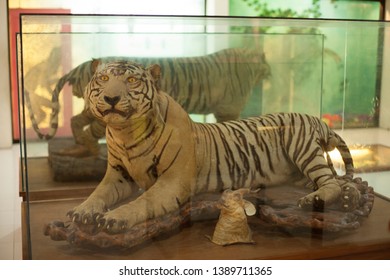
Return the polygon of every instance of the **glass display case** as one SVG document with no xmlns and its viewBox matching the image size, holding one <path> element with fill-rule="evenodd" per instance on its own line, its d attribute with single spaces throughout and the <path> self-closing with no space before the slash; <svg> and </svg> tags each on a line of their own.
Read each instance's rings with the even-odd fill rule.
<svg viewBox="0 0 390 280">
<path fill-rule="evenodd" d="M 20 19 L 21 32 L 18 37 L 18 65 L 19 73 L 22 165 L 20 192 L 23 198 L 24 258 L 41 259 L 224 259 L 387 258 L 390 251 L 390 189 L 387 183 L 390 176 L 390 121 L 386 107 L 390 102 L 388 76 L 390 69 L 390 23 L 375 21 L 316 20 L 230 17 L 157 16 L 57 15 L 21 14 Z M 125 83 L 151 84 L 141 101 L 158 99 L 149 109 L 159 108 L 158 114 L 144 115 L 161 124 L 163 140 L 166 126 L 173 130 L 161 147 L 160 138 L 150 140 L 160 126 L 147 132 L 150 122 L 135 129 L 146 129 L 139 143 L 151 141 L 154 154 L 134 164 L 133 159 L 137 153 L 127 139 L 107 130 L 106 116 L 112 114 L 122 115 L 115 106 L 122 101 L 116 96 L 106 95 L 96 104 L 92 101 L 101 94 L 93 94 L 92 76 L 100 87 L 106 78 L 128 75 Z M 220 246 L 215 243 L 215 233 L 222 191 L 231 187 L 260 187 L 244 196 L 255 205 L 256 215 L 246 218 L 252 233 L 251 245 Z M 295 153 L 312 160 L 309 145 L 318 145 L 324 153 L 320 160 L 328 159 L 328 167 L 343 193 L 329 203 L 324 197 L 324 205 L 300 207 L 322 176 L 310 177 L 296 158 Z M 303 127 L 311 126 L 334 130 L 347 144 L 355 167 L 354 179 L 341 176 L 350 169 L 344 152 L 328 152 L 330 144 L 312 131 L 303 134 Z M 116 202 L 129 205 L 144 198 L 147 193 L 151 195 L 137 213 L 121 221 L 102 216 L 113 211 L 114 205 L 108 205 L 107 197 L 117 197 Z M 78 206 L 109 180 L 114 193 L 99 194 L 107 203 L 103 206 Z M 309 176 L 311 183 L 294 184 L 295 173 L 285 179 L 284 170 L 296 169 Z M 285 140 L 292 135 L 280 133 L 267 142 L 268 130 L 286 130 L 296 126 L 297 140 Z M 188 159 L 177 165 L 182 149 L 172 152 L 179 142 L 188 154 Z M 182 183 L 183 190 L 170 202 L 171 186 Z M 127 119 L 132 119 L 139 97 L 126 95 L 120 98 L 134 98 Z M 165 91 L 170 105 L 151 89 Z M 158 187 L 164 189 L 156 201 L 152 194 Z M 252 134 L 250 122 L 257 122 L 257 134 Z M 359 194 L 350 193 L 343 184 L 350 184 Z M 111 104 L 112 108 L 103 112 L 100 103 Z M 187 114 L 195 124 L 181 123 Z M 267 124 L 264 118 L 268 113 L 276 117 Z M 290 158 L 283 152 L 287 145 L 292 149 Z M 128 152 L 119 152 L 119 142 Z M 350 210 L 351 195 L 356 201 Z M 103 66 L 116 68 L 105 75 L 108 70 Z M 131 189 L 133 194 L 121 197 Z M 144 217 L 134 222 L 133 216 Z M 125 73 L 119 69 L 127 64 Z M 191 187 L 182 182 L 189 179 Z M 154 206 L 161 203 L 161 211 Z M 319 125 L 318 118 L 327 126 Z M 134 74 L 135 68 L 143 74 Z M 125 127 L 132 130 L 133 124 Z"/>
</svg>

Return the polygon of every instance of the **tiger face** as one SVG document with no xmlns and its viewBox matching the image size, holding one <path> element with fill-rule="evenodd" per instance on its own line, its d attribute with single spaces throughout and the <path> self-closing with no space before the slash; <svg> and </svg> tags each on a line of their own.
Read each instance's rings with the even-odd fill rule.
<svg viewBox="0 0 390 280">
<path fill-rule="evenodd" d="M 119 125 L 128 123 L 129 120 L 140 118 L 153 109 L 156 98 L 155 95 L 158 93 L 157 82 L 160 76 L 160 67 L 155 65 L 145 68 L 141 65 L 130 62 L 122 62 L 113 62 L 102 64 L 98 64 L 91 80 L 85 91 L 85 99 L 87 107 L 92 113 L 96 117 L 109 125 Z"/>
</svg>

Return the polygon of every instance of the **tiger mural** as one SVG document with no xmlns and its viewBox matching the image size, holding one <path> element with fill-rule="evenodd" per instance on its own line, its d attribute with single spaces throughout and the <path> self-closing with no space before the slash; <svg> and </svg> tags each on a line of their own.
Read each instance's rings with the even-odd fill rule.
<svg viewBox="0 0 390 280">
<path fill-rule="evenodd" d="M 160 87 L 177 101 L 187 112 L 197 114 L 206 114 L 213 113 L 218 121 L 238 119 L 247 101 L 254 86 L 270 75 L 270 68 L 265 59 L 264 53 L 255 49 L 243 48 L 229 48 L 205 56 L 191 57 L 161 58 L 128 58 L 108 57 L 97 60 L 91 60 L 83 63 L 62 77 L 57 83 L 52 96 L 52 104 L 59 104 L 59 94 L 66 83 L 72 86 L 73 95 L 81 98 L 85 87 L 92 77 L 92 69 L 95 63 L 113 61 L 113 60 L 134 61 L 147 65 L 152 64 L 160 64 L 164 73 L 160 82 Z M 83 144 L 93 155 L 99 151 L 98 140 L 105 135 L 105 125 L 93 117 L 86 109 L 79 114 L 74 116 L 71 120 L 71 127 L 76 143 Z M 40 138 L 49 139 L 55 135 L 58 125 L 59 105 L 53 107 L 50 118 L 50 129 L 47 134 L 43 133 L 32 117 L 33 127 Z"/>
<path fill-rule="evenodd" d="M 353 185 L 348 183 L 352 179 L 354 170 L 352 157 L 345 142 L 323 122 L 315 117 L 294 113 L 283 113 L 226 122 L 207 124 L 193 122 L 185 110 L 170 96 L 159 89 L 159 80 L 162 70 L 157 64 L 145 68 L 137 63 L 121 61 L 100 64 L 85 91 L 86 110 L 106 124 L 106 135 L 108 151 L 108 164 L 105 176 L 94 191 L 85 201 L 67 213 L 72 221 L 88 224 L 96 224 L 111 233 L 120 232 L 148 219 L 160 216 L 177 209 L 194 195 L 203 192 L 220 192 L 227 189 L 270 187 L 296 180 L 306 180 L 312 182 L 314 191 L 299 200 L 298 205 L 303 208 L 321 207 L 329 203 L 340 203 L 340 207 L 348 211 L 357 208 L 361 194 Z M 338 148 L 344 161 L 346 172 L 343 176 L 337 175 L 331 162 L 327 162 L 322 153 Z M 141 189 L 145 191 L 133 201 L 113 209 L 117 203 L 129 197 L 133 191 Z"/>
</svg>

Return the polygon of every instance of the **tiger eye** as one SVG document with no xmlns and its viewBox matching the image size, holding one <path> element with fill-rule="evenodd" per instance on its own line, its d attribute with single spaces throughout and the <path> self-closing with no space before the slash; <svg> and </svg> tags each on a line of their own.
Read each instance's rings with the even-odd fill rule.
<svg viewBox="0 0 390 280">
<path fill-rule="evenodd" d="M 129 83 L 134 83 L 138 80 L 134 77 L 130 77 L 127 79 Z"/>
<path fill-rule="evenodd" d="M 103 81 L 108 81 L 109 79 L 110 78 L 106 75 L 102 75 L 98 78 Z"/>
</svg>

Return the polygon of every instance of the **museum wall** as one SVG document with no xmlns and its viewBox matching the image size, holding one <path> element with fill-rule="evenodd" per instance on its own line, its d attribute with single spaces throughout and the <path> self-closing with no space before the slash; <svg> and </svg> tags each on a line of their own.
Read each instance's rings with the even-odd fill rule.
<svg viewBox="0 0 390 280">
<path fill-rule="evenodd" d="M 8 37 L 7 8 L 7 0 L 0 0 L 0 74 L 0 140 L 0 148 L 9 148 L 12 144 L 11 112 L 10 100 L 9 67 Z"/>
<path fill-rule="evenodd" d="M 0 148 L 10 147 L 12 144 L 12 130 L 10 98 L 9 69 L 8 35 L 7 0 L 0 0 L 0 27 L 0 74 L 0 131 L 1 135 L 0 140 Z M 390 128 L 390 110 L 386 110 L 387 104 L 390 104 L 390 94 L 383 91 L 381 95 L 380 126 L 384 128 Z M 207 14 L 212 15 L 227 15 L 229 10 L 228 5 L 229 1 L 226 0 L 222 1 L 207 1 Z M 390 69 L 383 69 L 382 76 L 383 74 L 383 84 L 382 88 L 388 89 L 390 86 L 390 80 L 386 77 L 390 77 Z M 390 20 L 390 0 L 386 0 L 387 7 L 386 16 L 387 20 Z M 384 60 L 390 60 L 390 50 L 384 50 Z M 390 34 L 385 34 L 385 40 L 390 40 Z M 30 4 L 34 2 L 29 1 Z"/>
</svg>

